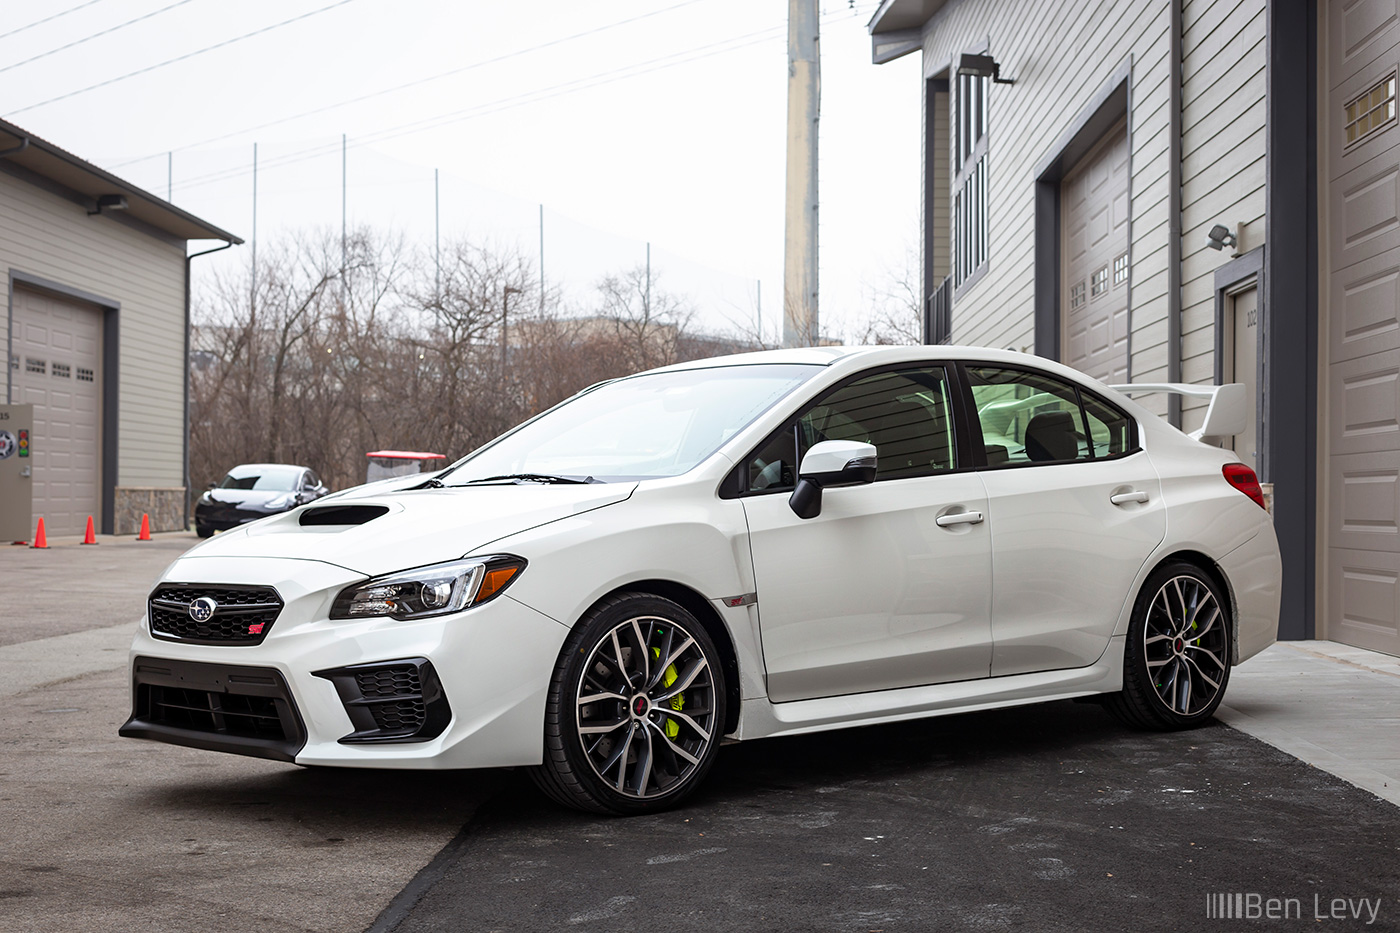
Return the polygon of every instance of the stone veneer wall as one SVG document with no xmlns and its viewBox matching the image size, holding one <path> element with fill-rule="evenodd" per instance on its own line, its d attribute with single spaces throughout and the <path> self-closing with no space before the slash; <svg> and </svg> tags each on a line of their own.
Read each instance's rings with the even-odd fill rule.
<svg viewBox="0 0 1400 933">
<path fill-rule="evenodd" d="M 140 529 L 142 514 L 149 515 L 151 532 L 185 531 L 185 503 L 186 491 L 184 487 L 165 488 L 159 487 L 126 487 L 118 486 L 115 490 L 114 533 L 118 535 L 137 534 Z"/>
</svg>

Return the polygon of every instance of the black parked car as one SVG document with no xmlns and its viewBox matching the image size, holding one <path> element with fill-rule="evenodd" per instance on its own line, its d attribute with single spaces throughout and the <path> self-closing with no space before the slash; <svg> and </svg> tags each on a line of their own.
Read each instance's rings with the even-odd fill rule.
<svg viewBox="0 0 1400 933">
<path fill-rule="evenodd" d="M 219 484 L 211 484 L 195 506 L 196 531 L 200 537 L 208 537 L 218 530 L 225 530 L 274 514 L 286 511 L 326 495 L 330 491 L 308 467 L 283 464 L 245 464 L 234 467 Z"/>
</svg>

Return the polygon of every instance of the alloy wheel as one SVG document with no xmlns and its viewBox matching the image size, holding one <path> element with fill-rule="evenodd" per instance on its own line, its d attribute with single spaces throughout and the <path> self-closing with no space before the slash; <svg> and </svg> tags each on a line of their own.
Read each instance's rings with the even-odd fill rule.
<svg viewBox="0 0 1400 933">
<path fill-rule="evenodd" d="M 1179 575 L 1168 579 L 1158 591 L 1149 608 L 1143 632 L 1143 653 L 1149 676 L 1158 697 L 1169 710 L 1181 716 L 1192 716 L 1209 707 L 1223 688 L 1228 670 L 1229 652 L 1223 612 L 1215 596 L 1205 582 L 1195 576 Z"/>
<path fill-rule="evenodd" d="M 637 799 L 659 798 L 681 788 L 705 759 L 708 748 L 715 740 L 715 683 L 710 661 L 694 636 L 683 627 L 662 617 L 638 616 L 614 626 L 595 643 L 587 659 L 575 697 L 578 740 L 595 774 L 618 794 Z"/>
</svg>

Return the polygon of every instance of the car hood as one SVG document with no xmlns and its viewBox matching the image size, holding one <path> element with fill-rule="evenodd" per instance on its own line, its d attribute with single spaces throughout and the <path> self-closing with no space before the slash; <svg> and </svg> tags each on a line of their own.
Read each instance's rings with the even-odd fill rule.
<svg viewBox="0 0 1400 933">
<path fill-rule="evenodd" d="M 370 576 L 455 559 L 505 536 L 626 500 L 638 485 L 634 483 L 575 485 L 504 484 L 394 492 L 327 499 L 220 534 L 186 553 L 186 557 L 259 557 L 313 560 L 334 564 Z M 339 517 L 348 513 L 337 511 L 356 506 L 367 507 L 350 516 L 361 524 L 301 524 L 328 514 Z"/>
<path fill-rule="evenodd" d="M 225 504 L 256 507 L 264 505 L 273 499 L 289 495 L 292 491 L 282 490 L 272 490 L 238 489 L 218 487 L 205 493 L 205 500 L 216 505 Z"/>
</svg>

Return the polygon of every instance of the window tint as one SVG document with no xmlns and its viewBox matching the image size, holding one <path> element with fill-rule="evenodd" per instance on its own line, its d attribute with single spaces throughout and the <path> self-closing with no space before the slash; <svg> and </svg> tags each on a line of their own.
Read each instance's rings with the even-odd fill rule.
<svg viewBox="0 0 1400 933">
<path fill-rule="evenodd" d="M 972 394 L 980 425 L 988 465 L 1073 461 L 1089 459 L 1095 455 L 1085 428 L 1076 390 L 1073 386 L 1041 374 L 1000 368 L 971 366 L 967 370 Z"/>
<path fill-rule="evenodd" d="M 813 444 L 826 440 L 852 440 L 876 445 L 878 458 L 877 481 L 920 476 L 954 468 L 955 456 L 947 381 L 942 367 L 872 375 L 835 390 L 805 412 L 794 425 L 760 449 L 747 465 L 749 491 L 789 489 L 795 484 L 799 459 Z"/>
</svg>

